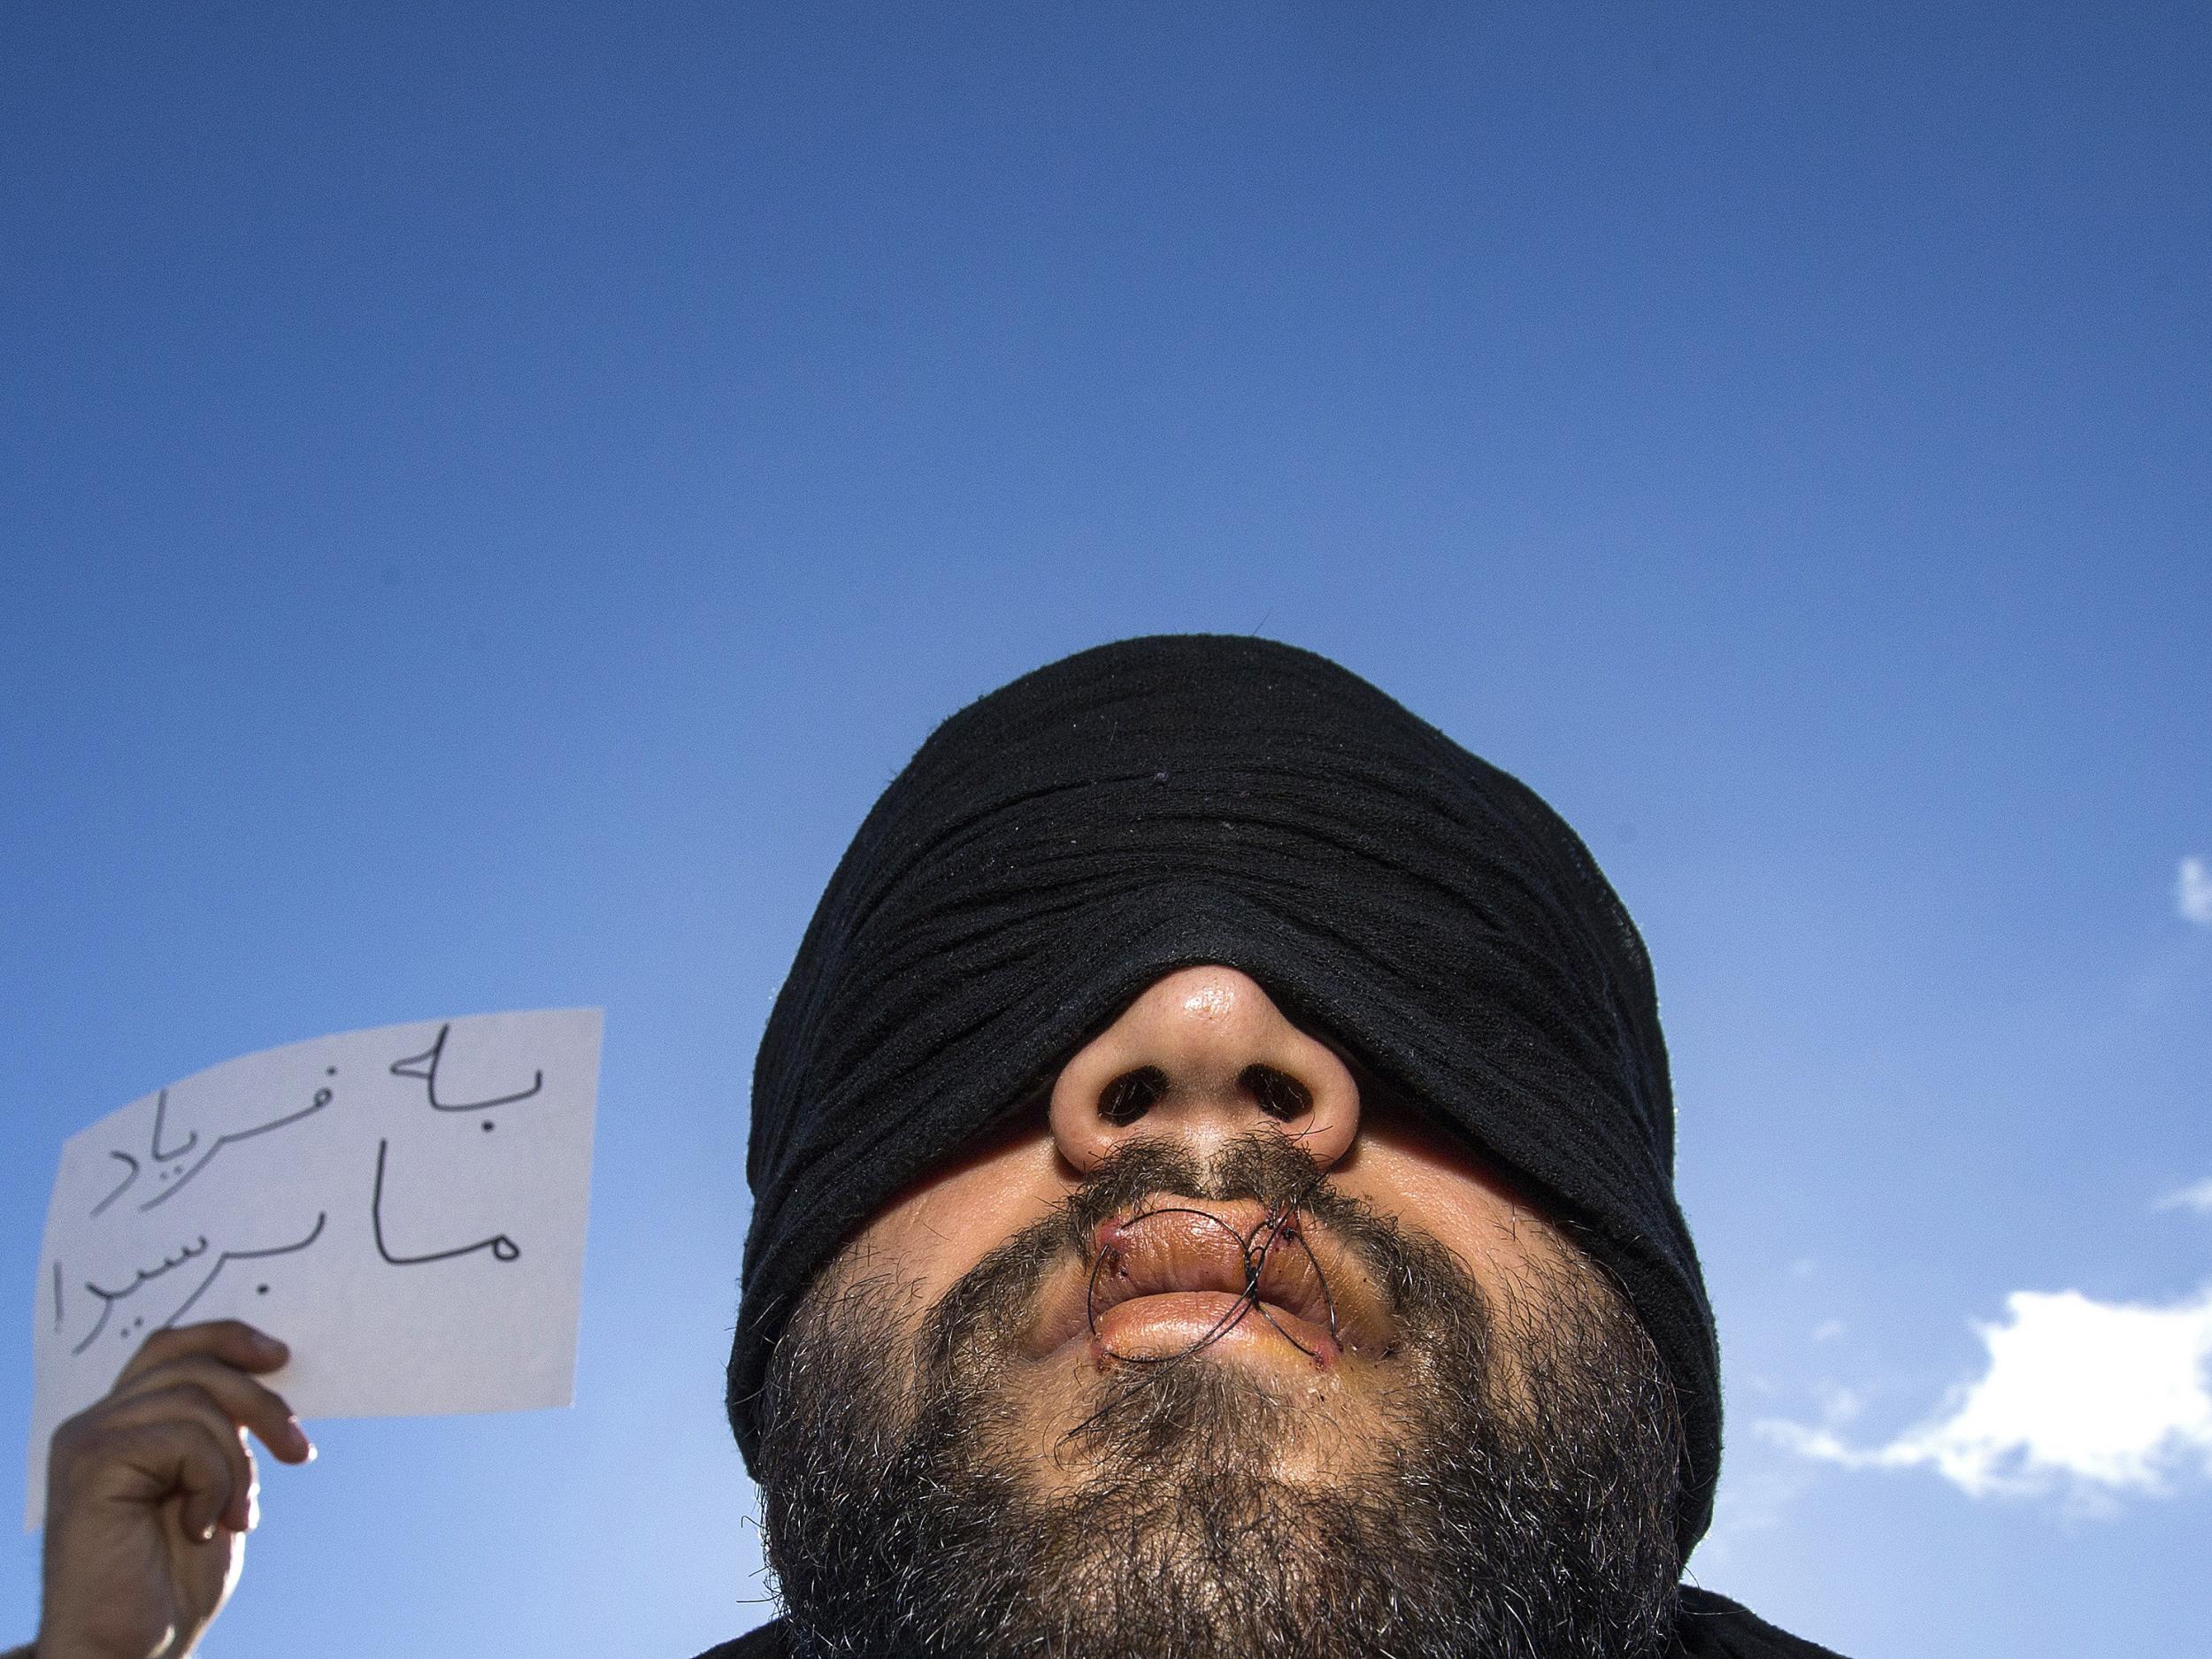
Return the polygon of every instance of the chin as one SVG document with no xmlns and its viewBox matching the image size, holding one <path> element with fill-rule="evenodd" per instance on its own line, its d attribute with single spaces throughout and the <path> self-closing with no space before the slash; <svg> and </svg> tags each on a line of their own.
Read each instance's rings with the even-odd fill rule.
<svg viewBox="0 0 2212 1659">
<path fill-rule="evenodd" d="M 1321 1374 L 1302 1356 L 1293 1364 L 1268 1356 L 1258 1359 L 1240 1348 L 1186 1355 L 1153 1364 L 1084 1360 L 1027 1380 L 1010 1376 L 1003 1404 L 1010 1432 L 993 1438 L 1004 1467 L 1042 1497 L 1064 1497 L 1089 1486 L 1175 1484 L 1205 1479 L 1268 1479 L 1302 1488 L 1371 1476 L 1387 1459 L 1392 1428 L 1381 1413 L 1351 1398 L 1358 1386 L 1340 1374 Z"/>
<path fill-rule="evenodd" d="M 1025 1343 L 1038 1274 L 1015 1256 L 978 1270 L 939 1302 L 915 1339 L 885 1340 L 910 1299 L 893 1278 L 834 1281 L 803 1303 L 771 1364 L 758 1464 L 768 1559 L 803 1651 L 879 1659 L 1340 1659 L 1347 1652 L 1385 1651 L 1406 1659 L 1640 1659 L 1664 1649 L 1679 1564 L 1672 1523 L 1682 1436 L 1649 1339 L 1595 1276 L 1534 1286 L 1546 1294 L 1494 1308 L 1441 1248 L 1410 1236 L 1379 1250 L 1401 1341 L 1379 1350 L 1350 1344 L 1330 1364 L 1248 1332 L 1151 1363 L 1096 1355 L 1070 1331 L 1046 1345 Z"/>
</svg>

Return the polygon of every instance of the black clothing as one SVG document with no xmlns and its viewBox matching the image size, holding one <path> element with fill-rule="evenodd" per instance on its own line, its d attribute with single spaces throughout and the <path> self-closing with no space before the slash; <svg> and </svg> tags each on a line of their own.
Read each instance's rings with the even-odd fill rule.
<svg viewBox="0 0 2212 1659">
<path fill-rule="evenodd" d="M 1682 1410 L 1689 1458 L 1676 1527 L 1685 1555 L 1707 1525 L 1721 1441 L 1717 1342 L 1700 1269 L 1672 1190 L 1673 1107 L 1650 970 L 1637 931 L 1578 837 L 1535 795 L 1333 662 L 1277 642 L 1233 636 L 1167 636 L 1105 645 L 1044 667 L 970 705 L 941 726 L 872 809 L 829 884 L 768 1023 L 755 1071 L 748 1174 L 756 1199 L 728 1381 L 729 1416 L 749 1462 L 757 1451 L 757 1402 L 771 1349 L 804 1286 L 849 1233 L 903 1186 L 1037 1097 L 1064 1061 L 1156 979 L 1179 967 L 1217 962 L 1249 973 L 1296 1023 L 1317 1029 L 1532 1190 L 1625 1291 L 1661 1356 Z"/>
<path fill-rule="evenodd" d="M 1761 1619 L 1728 1598 L 1698 1588 L 1684 1586 L 1675 1639 L 1668 1659 L 1840 1659 L 1831 1649 L 1787 1633 Z"/>
<path fill-rule="evenodd" d="M 1685 1586 L 1675 1641 L 1666 1659 L 1839 1659 L 1829 1649 L 1793 1636 L 1761 1620 L 1729 1599 L 1701 1589 Z M 788 1646 L 786 1626 L 780 1620 L 701 1654 L 697 1659 L 787 1659 Z"/>
</svg>

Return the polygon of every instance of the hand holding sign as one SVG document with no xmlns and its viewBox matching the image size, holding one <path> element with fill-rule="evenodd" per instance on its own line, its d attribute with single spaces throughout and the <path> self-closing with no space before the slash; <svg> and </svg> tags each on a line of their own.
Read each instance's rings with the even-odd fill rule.
<svg viewBox="0 0 2212 1659">
<path fill-rule="evenodd" d="M 65 1143 L 40 1265 L 28 1525 L 39 1522 L 47 1444 L 56 1426 L 100 1397 L 152 1333 L 225 1317 L 244 1321 L 284 1339 L 293 1356 L 272 1381 L 296 1409 L 339 1416 L 492 1410 L 568 1404 L 572 1395 L 600 1032 L 596 1010 L 472 1017 L 346 1033 L 227 1061 L 123 1109 Z"/>
<path fill-rule="evenodd" d="M 242 1563 L 243 1534 L 257 1520 L 255 1466 L 242 1431 L 250 1428 L 279 1458 L 293 1463 L 310 1460 L 314 1449 L 283 1400 L 255 1379 L 285 1363 L 285 1346 L 234 1320 L 160 1330 L 144 1342 L 106 1396 L 62 1425 L 53 1438 L 49 1473 L 44 1594 L 37 1651 L 42 1659 L 139 1659 L 188 1654 L 228 1596 Z"/>
<path fill-rule="evenodd" d="M 124 1659 L 188 1654 L 234 1585 L 257 1499 L 249 1432 L 286 1463 L 314 1455 L 293 1408 L 330 1415 L 497 1409 L 566 1404 L 572 1393 L 600 1033 L 595 1010 L 473 1018 L 348 1033 L 235 1059 L 157 1092 L 73 1138 L 63 1149 L 41 1262 L 28 1525 L 49 1522 L 39 1659 Z"/>
</svg>

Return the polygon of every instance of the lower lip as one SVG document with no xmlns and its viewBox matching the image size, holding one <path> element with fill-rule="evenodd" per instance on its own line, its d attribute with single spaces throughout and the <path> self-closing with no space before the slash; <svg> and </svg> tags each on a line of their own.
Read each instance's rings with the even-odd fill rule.
<svg viewBox="0 0 2212 1659">
<path fill-rule="evenodd" d="M 1314 1364 L 1327 1365 L 1334 1360 L 1339 1347 L 1327 1330 L 1273 1303 L 1253 1305 L 1239 1295 L 1219 1291 L 1188 1291 L 1146 1294 L 1116 1303 L 1097 1318 L 1091 1347 L 1102 1364 L 1110 1359 L 1156 1360 L 1176 1357 L 1202 1344 L 1208 1348 L 1271 1348 Z"/>
</svg>

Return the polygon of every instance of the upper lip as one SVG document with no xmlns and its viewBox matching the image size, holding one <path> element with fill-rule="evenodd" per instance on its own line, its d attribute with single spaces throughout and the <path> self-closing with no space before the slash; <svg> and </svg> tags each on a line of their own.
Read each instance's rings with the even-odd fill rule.
<svg viewBox="0 0 2212 1659">
<path fill-rule="evenodd" d="M 1210 1202 L 1156 1194 L 1093 1230 L 1082 1261 L 1052 1280 L 1029 1345 L 1034 1354 L 1047 1354 L 1088 1331 L 1114 1306 L 1144 1296 L 1201 1290 L 1240 1295 L 1248 1291 L 1248 1263 L 1256 1270 L 1256 1302 L 1300 1321 L 1308 1338 L 1325 1335 L 1336 1346 L 1359 1349 L 1378 1332 L 1382 1317 L 1351 1255 L 1300 1211 L 1274 1216 L 1255 1201 Z"/>
</svg>

